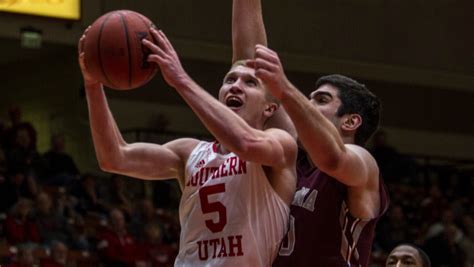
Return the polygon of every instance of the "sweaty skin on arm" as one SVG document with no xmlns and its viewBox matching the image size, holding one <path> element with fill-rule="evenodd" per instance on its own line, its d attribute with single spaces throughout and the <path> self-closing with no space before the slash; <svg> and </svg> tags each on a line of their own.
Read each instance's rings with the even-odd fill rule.
<svg viewBox="0 0 474 267">
<path fill-rule="evenodd" d="M 187 74 L 182 67 L 179 59 L 173 47 L 162 31 L 150 30 L 158 42 L 158 46 L 144 39 L 143 43 L 154 53 L 148 58 L 152 61 L 158 64 L 166 81 L 173 87 L 174 87 L 217 140 L 227 149 L 235 153 L 244 160 L 255 162 L 267 166 L 285 166 L 295 158 L 289 155 L 296 151 L 296 144 L 288 134 L 282 130 L 274 129 L 264 131 L 256 129 L 252 127 L 238 115 L 212 96 L 193 81 Z"/>
<path fill-rule="evenodd" d="M 256 59 L 248 64 L 256 67 L 256 76 L 263 80 L 267 87 L 275 97 L 279 99 L 295 125 L 300 141 L 315 165 L 322 171 L 330 175 L 349 187 L 349 207 L 354 216 L 362 218 L 373 218 L 378 214 L 379 204 L 378 179 L 379 171 L 375 160 L 365 148 L 351 144 L 345 144 L 338 130 L 333 123 L 326 118 L 311 101 L 306 97 L 294 86 L 287 80 L 277 53 L 263 46 L 256 46 Z"/>
<path fill-rule="evenodd" d="M 121 174 L 141 179 L 164 179 L 177 178 L 181 186 L 183 184 L 184 166 L 188 156 L 198 141 L 194 139 L 178 139 L 163 145 L 159 145 L 147 143 L 137 143 L 129 144 L 124 141 L 111 112 L 109 108 L 102 84 L 94 79 L 88 73 L 84 63 L 84 52 L 82 52 L 82 46 L 85 36 L 84 34 L 79 41 L 79 61 L 83 76 L 89 112 L 91 131 L 97 158 L 100 166 L 104 171 Z"/>
<path fill-rule="evenodd" d="M 301 142 L 318 168 L 332 176 L 348 186 L 356 187 L 365 185 L 371 177 L 378 177 L 378 170 L 374 158 L 364 149 L 355 145 L 345 145 L 335 126 L 321 114 L 307 98 L 287 80 L 277 54 L 267 48 L 267 38 L 263 20 L 261 0 L 233 0 L 232 34 L 233 46 L 233 62 L 240 59 L 256 58 L 254 66 L 257 70 L 257 76 L 266 82 L 267 87 L 281 102 L 291 119 L 292 123 L 286 114 L 280 115 L 278 119 L 272 118 L 269 124 L 286 129 L 294 136 L 298 135 Z M 265 70 L 259 72 L 259 68 Z M 296 130 L 292 128 L 294 123 Z"/>
<path fill-rule="evenodd" d="M 148 60 L 159 64 L 162 75 L 169 85 L 175 88 L 216 139 L 220 142 L 223 148 L 236 154 L 243 160 L 261 164 L 261 165 L 271 167 L 269 179 L 277 193 L 289 204 L 293 196 L 295 179 L 288 179 L 288 177 L 295 178 L 296 142 L 287 132 L 277 129 L 260 130 L 252 127 L 242 118 L 233 111 L 200 87 L 189 77 L 182 67 L 179 57 L 163 32 L 150 29 L 158 44 L 156 45 L 144 39 L 143 44 L 153 51 Z M 260 94 L 263 100 L 265 92 L 260 88 L 252 88 L 252 93 Z M 252 72 L 245 75 L 253 75 Z M 273 180 L 272 177 L 279 177 Z"/>
</svg>

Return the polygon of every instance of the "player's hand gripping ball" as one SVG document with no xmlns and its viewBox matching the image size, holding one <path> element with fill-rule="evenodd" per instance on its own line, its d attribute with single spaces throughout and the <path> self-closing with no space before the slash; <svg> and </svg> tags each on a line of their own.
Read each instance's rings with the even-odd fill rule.
<svg viewBox="0 0 474 267">
<path fill-rule="evenodd" d="M 136 12 L 128 10 L 117 10 L 105 14 L 100 17 L 91 25 L 86 34 L 83 46 L 84 58 L 84 62 L 88 73 L 94 78 L 110 88 L 121 90 L 126 90 L 139 87 L 151 80 L 158 70 L 157 65 L 146 61 L 150 52 L 149 49 L 142 45 L 142 39 L 146 39 L 152 42 L 156 43 L 151 34 L 149 29 L 155 25 L 145 16 Z"/>
</svg>

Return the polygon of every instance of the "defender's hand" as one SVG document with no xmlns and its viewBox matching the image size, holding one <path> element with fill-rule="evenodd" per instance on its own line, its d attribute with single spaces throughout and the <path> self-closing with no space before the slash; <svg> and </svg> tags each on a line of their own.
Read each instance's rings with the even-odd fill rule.
<svg viewBox="0 0 474 267">
<path fill-rule="evenodd" d="M 260 45 L 256 45 L 255 59 L 247 61 L 247 66 L 255 68 L 255 74 L 258 78 L 262 80 L 271 94 L 280 101 L 282 99 L 285 92 L 288 88 L 292 86 L 288 80 L 285 74 L 281 63 L 277 53 L 270 49 L 264 46 Z"/>
</svg>

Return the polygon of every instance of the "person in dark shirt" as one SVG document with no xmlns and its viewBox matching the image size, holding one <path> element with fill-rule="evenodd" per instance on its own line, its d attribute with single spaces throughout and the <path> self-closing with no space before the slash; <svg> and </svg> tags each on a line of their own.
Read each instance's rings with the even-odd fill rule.
<svg viewBox="0 0 474 267">
<path fill-rule="evenodd" d="M 5 153 L 8 167 L 17 168 L 21 168 L 26 170 L 28 176 L 32 176 L 36 179 L 38 173 L 42 168 L 42 162 L 41 158 L 34 145 L 30 135 L 27 129 L 23 128 L 18 128 L 15 132 L 14 141 L 12 145 L 6 149 Z"/>
<path fill-rule="evenodd" d="M 31 141 L 31 148 L 36 150 L 37 137 L 37 133 L 33 125 L 29 122 L 23 121 L 21 108 L 18 106 L 11 106 L 8 111 L 10 120 L 10 126 L 4 129 L 3 134 L 3 144 L 6 149 L 10 149 L 14 145 L 16 141 L 15 141 L 18 130 L 22 129 L 26 131 L 28 135 L 28 137 Z"/>
<path fill-rule="evenodd" d="M 134 237 L 128 233 L 125 219 L 121 210 L 117 209 L 113 209 L 109 215 L 109 223 L 110 227 L 101 233 L 99 237 L 99 241 L 97 247 L 100 256 L 106 266 L 115 267 L 130 267 L 135 265 L 137 258 L 137 246 Z"/>
<path fill-rule="evenodd" d="M 36 203 L 36 208 L 34 218 L 40 232 L 41 239 L 44 244 L 51 244 L 55 241 L 69 242 L 70 236 L 72 236 L 72 230 L 64 216 L 60 214 L 58 209 L 54 206 L 50 196 L 46 193 L 40 193 L 37 198 Z"/>
<path fill-rule="evenodd" d="M 42 175 L 43 177 L 42 182 L 48 185 L 67 186 L 73 181 L 79 179 L 79 171 L 73 159 L 70 155 L 66 153 L 65 149 L 66 143 L 64 134 L 56 134 L 51 137 L 51 149 L 43 155 L 44 162 L 45 166 L 45 170 Z"/>
<path fill-rule="evenodd" d="M 40 267 L 64 267 L 68 266 L 68 247 L 63 243 L 59 241 L 54 241 L 51 246 L 51 255 L 48 257 L 40 260 Z"/>
<path fill-rule="evenodd" d="M 30 177 L 26 176 L 26 170 L 20 168 L 12 167 L 7 170 L 4 181 L 0 181 L 0 195 L 2 199 L 0 202 L 0 213 L 7 213 L 14 204 L 21 198 L 27 198 L 32 199 L 36 196 L 37 192 L 37 186 L 35 180 Z"/>
<path fill-rule="evenodd" d="M 74 183 L 70 190 L 70 195 L 75 198 L 76 202 L 77 202 L 74 208 L 76 212 L 83 216 L 91 213 L 105 216 L 108 212 L 107 206 L 101 194 L 96 185 L 96 177 L 89 173 L 83 174 L 81 180 Z"/>
<path fill-rule="evenodd" d="M 9 214 L 5 220 L 4 225 L 4 230 L 5 236 L 7 240 L 10 245 L 16 245 L 24 243 L 39 243 L 41 239 L 38 228 L 34 220 L 31 219 L 32 204 L 31 200 L 24 199 L 20 199 L 14 206 Z"/>
</svg>

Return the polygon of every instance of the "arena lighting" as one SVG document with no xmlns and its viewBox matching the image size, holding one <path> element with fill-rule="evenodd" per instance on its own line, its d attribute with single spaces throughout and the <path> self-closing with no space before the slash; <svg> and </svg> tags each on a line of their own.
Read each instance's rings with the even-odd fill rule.
<svg viewBox="0 0 474 267">
<path fill-rule="evenodd" d="M 3 12 L 19 13 L 23 14 L 40 16 L 56 18 L 63 19 L 76 20 L 80 19 L 80 14 L 81 0 L 0 0 L 0 11 Z"/>
<path fill-rule="evenodd" d="M 21 47 L 26 48 L 40 48 L 42 43 L 42 31 L 34 28 L 30 26 L 29 27 L 25 27 L 20 29 L 20 31 Z"/>
</svg>

